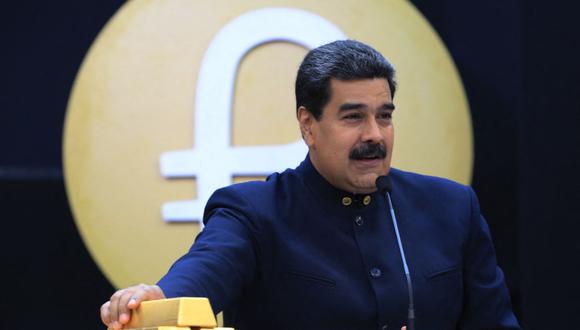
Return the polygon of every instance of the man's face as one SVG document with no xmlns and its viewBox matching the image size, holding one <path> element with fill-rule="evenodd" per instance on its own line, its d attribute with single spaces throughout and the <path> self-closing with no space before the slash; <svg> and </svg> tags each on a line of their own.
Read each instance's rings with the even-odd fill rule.
<svg viewBox="0 0 580 330">
<path fill-rule="evenodd" d="M 298 116 L 303 136 L 309 147 L 311 160 L 315 167 L 324 178 L 334 186 L 340 189 L 355 193 L 369 193 L 376 190 L 375 182 L 377 177 L 388 174 L 390 167 L 394 138 L 394 130 L 392 122 L 392 114 L 394 107 L 387 79 L 369 79 L 346 81 L 331 79 L 331 98 L 323 110 L 322 115 L 318 121 L 303 107 L 298 108 Z"/>
</svg>

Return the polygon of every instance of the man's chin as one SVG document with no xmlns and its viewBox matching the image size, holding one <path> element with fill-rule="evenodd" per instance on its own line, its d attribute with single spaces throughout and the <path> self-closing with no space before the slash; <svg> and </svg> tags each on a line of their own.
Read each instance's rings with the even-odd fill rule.
<svg viewBox="0 0 580 330">
<path fill-rule="evenodd" d="M 376 185 L 376 180 L 380 174 L 372 172 L 373 173 L 368 173 L 364 175 L 359 176 L 353 183 L 353 193 L 361 194 L 362 193 L 371 193 L 377 190 Z"/>
</svg>

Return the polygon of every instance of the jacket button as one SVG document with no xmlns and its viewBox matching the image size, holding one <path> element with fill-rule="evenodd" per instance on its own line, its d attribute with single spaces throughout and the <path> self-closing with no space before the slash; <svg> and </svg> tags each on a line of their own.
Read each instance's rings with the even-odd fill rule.
<svg viewBox="0 0 580 330">
<path fill-rule="evenodd" d="M 344 206 L 348 206 L 352 204 L 352 198 L 351 198 L 347 196 L 348 197 L 343 197 L 342 199 L 342 203 Z"/>
<path fill-rule="evenodd" d="M 370 195 L 366 195 L 363 199 L 363 203 L 365 206 L 369 205 L 371 201 L 371 197 Z"/>
<path fill-rule="evenodd" d="M 357 216 L 356 215 L 355 220 L 356 225 L 361 226 L 364 224 L 364 220 L 363 220 L 362 216 Z"/>
<path fill-rule="evenodd" d="M 379 329 L 383 330 L 387 330 L 388 329 L 388 325 L 386 324 L 384 325 Z"/>
<path fill-rule="evenodd" d="M 375 278 L 379 278 L 380 277 L 382 273 L 380 269 L 376 268 L 372 268 L 370 271 L 370 273 L 371 277 Z"/>
</svg>

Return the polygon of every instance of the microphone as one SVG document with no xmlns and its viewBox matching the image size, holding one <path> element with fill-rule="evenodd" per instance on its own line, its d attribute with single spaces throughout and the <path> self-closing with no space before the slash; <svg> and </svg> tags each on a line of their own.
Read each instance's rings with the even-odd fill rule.
<svg viewBox="0 0 580 330">
<path fill-rule="evenodd" d="M 380 192 L 385 191 L 389 193 L 392 191 L 392 184 L 390 178 L 390 177 L 386 176 L 381 176 L 377 177 L 376 182 L 376 186 L 378 191 Z"/>
<path fill-rule="evenodd" d="M 392 201 L 389 193 L 392 191 L 392 183 L 389 176 L 379 176 L 376 180 L 376 186 L 379 192 L 384 192 L 387 198 L 389 209 L 393 224 L 402 261 L 407 284 L 409 300 L 408 313 L 408 319 L 407 330 L 415 330 L 415 322 L 414 299 L 412 285 L 409 268 L 407 264 L 405 255 L 399 231 Z"/>
</svg>

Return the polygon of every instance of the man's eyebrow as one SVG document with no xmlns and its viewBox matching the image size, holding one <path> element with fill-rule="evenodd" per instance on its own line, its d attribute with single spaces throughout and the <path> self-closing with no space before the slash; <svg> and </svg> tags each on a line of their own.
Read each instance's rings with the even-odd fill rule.
<svg viewBox="0 0 580 330">
<path fill-rule="evenodd" d="M 364 109 L 368 107 L 364 104 L 360 103 L 343 103 L 339 108 L 339 112 L 351 110 Z"/>
<path fill-rule="evenodd" d="M 351 110 L 365 109 L 369 107 L 365 104 L 361 103 L 343 103 L 339 108 L 339 112 L 341 112 Z M 382 110 L 393 110 L 395 109 L 395 105 L 391 102 L 383 104 L 380 108 Z"/>
<path fill-rule="evenodd" d="M 383 104 L 381 108 L 384 110 L 395 110 L 395 105 L 392 103 L 391 102 Z"/>
</svg>

